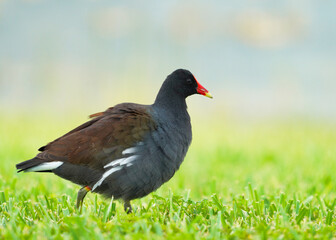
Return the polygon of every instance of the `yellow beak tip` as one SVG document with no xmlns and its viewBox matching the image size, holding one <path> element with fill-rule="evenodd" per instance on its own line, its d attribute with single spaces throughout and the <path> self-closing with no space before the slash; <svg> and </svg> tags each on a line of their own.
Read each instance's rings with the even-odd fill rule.
<svg viewBox="0 0 336 240">
<path fill-rule="evenodd" d="M 208 92 L 204 95 L 207 97 L 211 98 L 212 100 L 213 97 L 211 93 Z"/>
</svg>

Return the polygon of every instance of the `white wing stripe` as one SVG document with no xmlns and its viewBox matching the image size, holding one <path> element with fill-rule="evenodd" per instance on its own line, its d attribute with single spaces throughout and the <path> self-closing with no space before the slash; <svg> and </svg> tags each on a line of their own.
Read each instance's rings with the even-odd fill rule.
<svg viewBox="0 0 336 240">
<path fill-rule="evenodd" d="M 25 172 L 29 172 L 44 171 L 53 170 L 57 168 L 63 164 L 63 162 L 59 161 L 55 161 L 53 162 L 46 162 L 30 168 L 26 170 L 25 171 Z"/>
<path fill-rule="evenodd" d="M 113 173 L 120 170 L 121 169 L 123 168 L 119 166 L 120 167 L 116 167 L 109 170 L 105 172 L 102 176 L 100 180 L 95 183 L 92 189 L 92 191 L 96 189 L 97 187 L 101 185 L 106 178 Z"/>
</svg>

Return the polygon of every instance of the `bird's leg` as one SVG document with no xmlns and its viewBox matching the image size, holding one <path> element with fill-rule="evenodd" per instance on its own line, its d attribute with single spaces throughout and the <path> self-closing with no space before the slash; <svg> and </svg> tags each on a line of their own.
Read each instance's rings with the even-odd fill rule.
<svg viewBox="0 0 336 240">
<path fill-rule="evenodd" d="M 77 200 L 76 207 L 78 210 L 81 206 L 82 208 L 83 200 L 88 192 L 92 190 L 91 189 L 89 186 L 86 186 L 82 188 L 78 191 Z"/>
<path fill-rule="evenodd" d="M 125 199 L 124 205 L 124 209 L 127 214 L 133 213 L 132 212 L 132 208 L 129 200 L 126 201 Z"/>
</svg>

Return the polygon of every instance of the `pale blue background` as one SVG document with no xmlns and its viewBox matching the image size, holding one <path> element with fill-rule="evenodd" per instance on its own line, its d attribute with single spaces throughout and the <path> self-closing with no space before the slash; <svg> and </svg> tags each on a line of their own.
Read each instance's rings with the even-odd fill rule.
<svg viewBox="0 0 336 240">
<path fill-rule="evenodd" d="M 211 105 L 207 100 L 196 98 L 189 102 L 192 109 L 204 109 L 205 114 L 215 114 L 219 112 L 240 118 L 305 117 L 316 119 L 336 119 L 336 1 L 329 0 L 321 1 L 304 0 L 300 1 L 263 1 L 259 0 L 211 1 L 71 1 L 34 1 L 0 0 L 0 108 L 9 112 L 36 111 L 48 112 L 58 111 L 65 112 L 80 108 L 90 111 L 102 110 L 121 101 L 130 101 L 151 103 L 162 81 L 173 70 L 181 67 L 190 69 L 202 84 L 212 92 L 215 97 Z"/>
</svg>

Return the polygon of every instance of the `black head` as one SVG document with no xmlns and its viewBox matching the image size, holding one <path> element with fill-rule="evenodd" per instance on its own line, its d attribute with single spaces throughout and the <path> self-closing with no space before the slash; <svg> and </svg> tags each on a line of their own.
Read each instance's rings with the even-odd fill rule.
<svg viewBox="0 0 336 240">
<path fill-rule="evenodd" d="M 191 95 L 196 94 L 200 94 L 212 98 L 212 95 L 200 84 L 198 82 L 191 72 L 187 70 L 181 69 L 176 70 L 168 76 L 162 85 L 154 103 L 155 106 L 164 106 L 170 108 L 178 108 L 179 105 L 186 109 L 186 105 L 185 98 Z"/>
<path fill-rule="evenodd" d="M 190 71 L 183 69 L 179 69 L 177 70 L 176 70 L 168 76 L 165 82 L 162 87 L 166 84 L 168 85 L 167 88 L 172 88 L 175 93 L 185 98 L 191 95 L 195 94 L 199 94 L 212 98 L 211 94 L 199 83 Z"/>
</svg>

